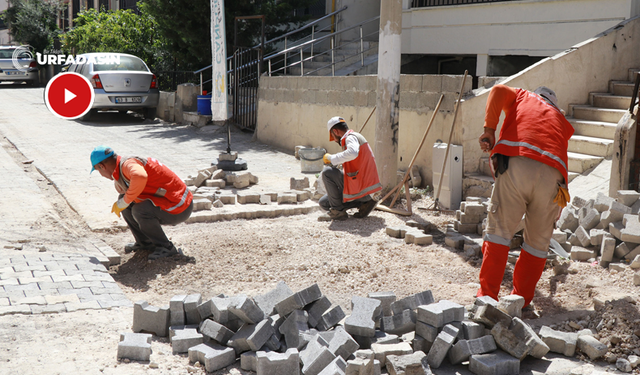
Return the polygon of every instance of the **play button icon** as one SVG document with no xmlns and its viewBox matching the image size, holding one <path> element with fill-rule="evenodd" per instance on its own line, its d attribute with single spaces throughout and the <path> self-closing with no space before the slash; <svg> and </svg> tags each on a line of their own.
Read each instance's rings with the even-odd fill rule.
<svg viewBox="0 0 640 375">
<path fill-rule="evenodd" d="M 77 73 L 64 73 L 55 76 L 48 83 L 45 90 L 45 102 L 50 111 L 59 118 L 71 120 L 79 118 L 84 115 L 91 109 L 95 96 L 94 91 L 91 84 L 87 78 Z"/>
</svg>

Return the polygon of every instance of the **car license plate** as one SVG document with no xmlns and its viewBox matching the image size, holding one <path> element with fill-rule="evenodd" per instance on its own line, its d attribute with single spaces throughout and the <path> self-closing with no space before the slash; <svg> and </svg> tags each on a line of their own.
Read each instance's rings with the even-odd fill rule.
<svg viewBox="0 0 640 375">
<path fill-rule="evenodd" d="M 19 71 L 6 71 L 7 75 L 25 75 L 26 73 L 27 72 Z"/>
<path fill-rule="evenodd" d="M 116 97 L 115 100 L 116 103 L 141 103 L 141 101 L 142 101 L 140 96 L 136 96 L 138 97 Z"/>
</svg>

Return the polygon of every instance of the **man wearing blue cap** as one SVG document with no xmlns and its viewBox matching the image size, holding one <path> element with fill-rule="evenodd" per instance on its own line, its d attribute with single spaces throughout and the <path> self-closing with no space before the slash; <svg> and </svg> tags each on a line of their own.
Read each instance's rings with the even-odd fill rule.
<svg viewBox="0 0 640 375">
<path fill-rule="evenodd" d="M 125 253 L 140 250 L 154 250 L 149 256 L 149 260 L 153 260 L 178 254 L 179 252 L 163 231 L 161 225 L 174 225 L 184 222 L 190 217 L 193 207 L 192 201 L 193 197 L 186 185 L 175 173 L 154 158 L 126 157 L 118 156 L 111 148 L 104 146 L 98 146 L 91 153 L 92 173 L 95 169 L 104 177 L 114 181 L 116 189 L 120 194 L 119 198 L 112 206 L 112 212 L 118 216 L 122 213 L 136 241 L 125 246 Z"/>
</svg>

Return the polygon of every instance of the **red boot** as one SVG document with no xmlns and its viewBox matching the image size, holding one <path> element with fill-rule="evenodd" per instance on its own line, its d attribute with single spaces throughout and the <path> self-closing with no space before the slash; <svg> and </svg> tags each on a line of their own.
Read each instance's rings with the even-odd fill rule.
<svg viewBox="0 0 640 375">
<path fill-rule="evenodd" d="M 516 263 L 513 274 L 513 290 L 511 294 L 518 295 L 524 297 L 525 301 L 524 307 L 528 306 L 531 302 L 534 296 L 536 286 L 542 274 L 546 262 L 546 258 L 541 258 L 534 256 L 522 249 L 519 257 Z"/>
<path fill-rule="evenodd" d="M 477 297 L 484 296 L 489 296 L 497 301 L 508 257 L 509 247 L 505 245 L 502 245 L 487 241 L 484 240 L 482 249 L 483 259 L 479 277 L 480 284 L 480 288 L 477 293 Z"/>
</svg>

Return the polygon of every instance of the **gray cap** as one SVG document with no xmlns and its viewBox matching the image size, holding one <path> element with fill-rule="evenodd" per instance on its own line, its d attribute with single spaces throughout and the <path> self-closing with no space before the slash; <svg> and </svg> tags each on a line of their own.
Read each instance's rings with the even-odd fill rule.
<svg viewBox="0 0 640 375">
<path fill-rule="evenodd" d="M 541 86 L 534 90 L 534 94 L 535 93 L 541 96 L 549 101 L 557 108 L 559 108 L 558 105 L 558 101 L 556 95 L 554 91 L 544 86 Z"/>
</svg>

